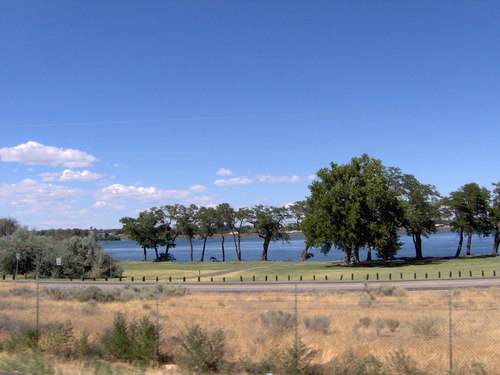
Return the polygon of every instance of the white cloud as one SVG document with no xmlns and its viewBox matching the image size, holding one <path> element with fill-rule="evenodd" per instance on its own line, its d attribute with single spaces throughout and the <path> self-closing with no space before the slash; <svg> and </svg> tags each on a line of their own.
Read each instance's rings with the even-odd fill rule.
<svg viewBox="0 0 500 375">
<path fill-rule="evenodd" d="M 191 192 L 195 193 L 199 193 L 203 192 L 207 190 L 207 187 L 206 187 L 202 185 L 194 185 L 187 189 Z"/>
<path fill-rule="evenodd" d="M 43 181 L 56 181 L 54 180 L 63 181 L 78 181 L 82 182 L 87 181 L 93 181 L 103 177 L 103 175 L 92 172 L 88 170 L 80 171 L 75 171 L 67 169 L 62 172 L 48 172 L 39 174 L 42 178 Z"/>
<path fill-rule="evenodd" d="M 103 209 L 116 210 L 120 210 L 125 208 L 125 206 L 112 203 L 113 202 L 99 201 L 98 201 L 93 204 L 94 209 L 95 208 Z"/>
<path fill-rule="evenodd" d="M 155 202 L 167 199 L 180 199 L 185 198 L 190 195 L 190 190 L 162 190 L 155 187 L 145 187 L 127 186 L 120 184 L 114 184 L 100 190 L 98 194 L 99 199 L 107 201 L 110 200 L 131 201 L 144 202 Z"/>
<path fill-rule="evenodd" d="M 220 168 L 220 169 L 216 171 L 216 174 L 222 176 L 228 176 L 233 174 L 231 170 L 229 169 L 224 168 Z"/>
<path fill-rule="evenodd" d="M 5 184 L 0 187 L 0 204 L 10 204 L 16 206 L 30 206 L 34 207 L 47 206 L 58 204 L 65 201 L 73 201 L 78 200 L 82 193 L 82 190 L 74 189 L 59 185 L 39 183 L 31 179 L 26 179 L 17 184 Z"/>
<path fill-rule="evenodd" d="M 310 175 L 304 178 L 297 175 L 289 176 L 258 175 L 251 178 L 247 177 L 238 177 L 227 179 L 219 179 L 214 182 L 215 185 L 219 186 L 242 185 L 251 184 L 256 182 L 261 183 L 294 183 L 314 179 L 315 175 Z"/>
<path fill-rule="evenodd" d="M 220 198 L 215 196 L 195 196 L 191 198 L 186 202 L 200 206 L 209 207 L 215 207 L 216 205 L 220 203 Z"/>
<path fill-rule="evenodd" d="M 44 165 L 55 166 L 62 165 L 69 168 L 82 167 L 86 167 L 97 161 L 97 158 L 82 151 L 74 149 L 64 149 L 51 146 L 46 146 L 36 142 L 31 141 L 14 147 L 6 148 L 0 148 L 0 160 L 6 162 L 17 162 L 29 165 Z"/>
<path fill-rule="evenodd" d="M 221 179 L 215 180 L 214 184 L 218 186 L 222 186 L 239 185 L 243 185 L 252 184 L 254 181 L 252 179 L 243 177 L 241 178 L 237 178 L 225 179 L 227 180 Z"/>
</svg>

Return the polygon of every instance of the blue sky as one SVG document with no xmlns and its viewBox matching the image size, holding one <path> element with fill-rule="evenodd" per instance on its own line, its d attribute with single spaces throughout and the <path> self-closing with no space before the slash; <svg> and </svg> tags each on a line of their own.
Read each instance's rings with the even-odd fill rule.
<svg viewBox="0 0 500 375">
<path fill-rule="evenodd" d="M 499 179 L 500 51 L 500 1 L 94 1 L 90 0 L 0 1 L 0 217 L 10 216 L 33 228 L 120 227 L 118 220 L 152 206 L 175 203 L 209 205 L 227 202 L 236 207 L 258 204 L 281 205 L 304 199 L 316 171 L 332 162 L 344 163 L 364 152 L 417 177 L 421 182 L 433 184 L 444 195 L 472 181 L 488 188 Z"/>
</svg>

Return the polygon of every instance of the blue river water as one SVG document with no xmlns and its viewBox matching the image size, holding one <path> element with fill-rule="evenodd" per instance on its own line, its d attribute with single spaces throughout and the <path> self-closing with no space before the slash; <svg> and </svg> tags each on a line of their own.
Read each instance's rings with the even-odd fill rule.
<svg viewBox="0 0 500 375">
<path fill-rule="evenodd" d="M 438 232 L 423 240 L 423 257 L 449 257 L 454 256 L 458 243 L 458 235 L 454 232 Z M 271 261 L 299 261 L 304 247 L 304 236 L 292 236 L 288 242 L 278 241 L 270 244 L 267 258 Z M 115 259 L 120 260 L 143 260 L 143 250 L 134 241 L 124 240 L 120 241 L 99 242 L 103 249 Z M 243 260 L 250 261 L 260 260 L 263 240 L 257 237 L 246 237 L 241 239 L 242 254 Z M 493 245 L 493 237 L 474 236 L 472 242 L 472 254 L 489 254 Z M 212 238 L 207 241 L 205 253 L 205 261 L 222 260 L 220 238 Z M 187 239 L 177 239 L 175 248 L 170 250 L 171 254 L 175 257 L 178 262 L 188 262 L 190 250 Z M 314 256 L 310 261 L 327 261 L 343 259 L 343 252 L 333 248 L 326 256 L 317 249 L 309 249 Z M 414 246 L 411 237 L 401 233 L 400 240 L 403 244 L 396 257 L 413 257 L 415 253 Z M 232 236 L 228 236 L 225 241 L 226 261 L 236 261 L 235 246 Z M 198 261 L 200 257 L 202 248 L 202 240 L 194 239 L 194 260 Z M 147 250 L 148 260 L 154 260 L 154 250 Z M 366 251 L 362 250 L 360 255 L 362 259 L 366 259 Z M 465 254 L 466 237 L 461 255 Z M 375 251 L 372 256 L 376 257 Z M 164 248 L 158 251 L 163 252 Z"/>
</svg>

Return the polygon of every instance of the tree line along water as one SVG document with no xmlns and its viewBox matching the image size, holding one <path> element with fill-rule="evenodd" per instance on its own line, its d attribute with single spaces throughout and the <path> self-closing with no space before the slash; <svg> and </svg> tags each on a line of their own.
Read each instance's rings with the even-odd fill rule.
<svg viewBox="0 0 500 375">
<path fill-rule="evenodd" d="M 423 240 L 423 257 L 454 257 L 458 241 L 458 235 L 454 232 L 438 232 Z M 305 236 L 291 236 L 289 241 L 278 241 L 271 243 L 269 251 L 269 261 L 300 261 L 305 244 Z M 143 260 L 143 249 L 135 241 L 127 240 L 120 241 L 99 241 L 101 247 L 116 260 L 125 260 L 138 261 Z M 259 261 L 262 251 L 262 239 L 258 237 L 242 237 L 241 242 L 243 261 Z M 490 254 L 494 238 L 475 235 L 472 244 L 472 255 Z M 177 262 L 189 262 L 190 248 L 186 238 L 177 238 L 175 249 L 170 249 L 171 254 L 175 257 Z M 222 258 L 220 238 L 211 238 L 207 240 L 205 261 L 220 261 Z M 314 255 L 309 261 L 323 262 L 344 259 L 345 254 L 337 249 L 333 249 L 326 255 L 322 254 L 320 250 L 313 248 L 308 251 Z M 397 258 L 414 257 L 415 251 L 411 236 L 400 234 L 399 241 L 403 244 L 397 254 Z M 227 236 L 225 242 L 225 251 L 226 261 L 236 261 L 235 247 L 231 236 Z M 202 244 L 202 239 L 194 239 L 194 261 L 199 260 Z M 148 260 L 154 260 L 154 250 L 148 250 Z M 361 250 L 361 259 L 366 259 L 366 250 Z M 373 258 L 378 259 L 375 252 Z"/>
</svg>

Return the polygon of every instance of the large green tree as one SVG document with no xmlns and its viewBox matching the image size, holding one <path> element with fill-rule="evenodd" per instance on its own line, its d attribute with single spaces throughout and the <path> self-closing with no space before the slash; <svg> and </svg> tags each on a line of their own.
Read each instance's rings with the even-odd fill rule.
<svg viewBox="0 0 500 375">
<path fill-rule="evenodd" d="M 489 208 L 490 193 L 488 189 L 481 187 L 476 183 L 470 183 L 463 186 L 456 191 L 450 193 L 447 198 L 443 200 L 443 204 L 447 206 L 452 213 L 453 218 L 451 222 L 452 229 L 459 233 L 459 240 L 456 252 L 454 257 L 459 257 L 462 249 L 464 233 L 467 233 L 467 246 L 466 255 L 471 255 L 472 238 L 473 234 L 487 234 L 490 227 Z"/>
<path fill-rule="evenodd" d="M 431 234 L 436 232 L 437 228 L 436 224 L 440 217 L 439 204 L 440 200 L 440 196 L 434 186 L 420 183 L 413 175 L 400 173 L 396 181 L 397 187 L 400 191 L 400 196 L 403 208 L 404 214 L 402 223 L 408 235 L 412 237 L 415 249 L 415 256 L 418 260 L 423 258 L 422 241 L 422 237 L 427 237 Z"/>
<path fill-rule="evenodd" d="M 398 230 L 401 225 L 403 213 L 397 190 L 393 187 L 389 171 L 380 161 L 365 154 L 358 158 L 352 158 L 350 163 L 342 165 L 331 163 L 330 168 L 324 168 L 318 171 L 316 180 L 310 185 L 311 195 L 307 200 L 310 210 L 304 220 L 302 227 L 306 238 L 306 242 L 309 246 L 321 248 L 321 252 L 328 253 L 334 246 L 345 252 L 346 263 L 359 262 L 359 250 L 364 247 L 375 248 L 380 256 L 385 259 L 394 256 L 401 245 L 398 241 Z"/>
<path fill-rule="evenodd" d="M 285 230 L 285 223 L 289 216 L 286 209 L 282 207 L 267 206 L 261 205 L 257 205 L 252 210 L 249 221 L 253 226 L 256 234 L 264 240 L 261 258 L 262 261 L 268 261 L 268 251 L 269 245 L 272 241 L 283 240 L 287 241 L 289 237 Z"/>
<path fill-rule="evenodd" d="M 163 210 L 155 207 L 150 208 L 150 209 L 140 212 L 137 218 L 125 217 L 119 220 L 123 226 L 122 230 L 126 234 L 133 240 L 134 240 L 143 248 L 143 260 L 147 261 L 147 249 L 153 249 L 155 252 L 155 260 L 159 261 L 159 255 L 158 250 L 159 246 L 165 246 L 169 239 L 167 239 L 168 227 L 165 223 L 165 214 Z"/>
</svg>

